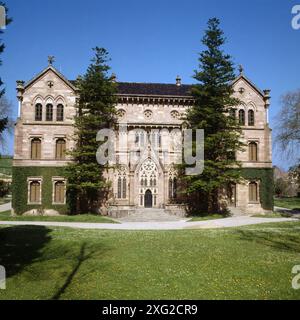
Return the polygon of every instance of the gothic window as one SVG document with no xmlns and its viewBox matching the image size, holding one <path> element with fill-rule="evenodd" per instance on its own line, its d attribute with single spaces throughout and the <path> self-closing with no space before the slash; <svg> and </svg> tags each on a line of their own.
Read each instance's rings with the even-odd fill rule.
<svg viewBox="0 0 300 320">
<path fill-rule="evenodd" d="M 62 104 L 58 104 L 57 107 L 56 117 L 56 121 L 63 121 L 64 119 L 64 106 Z"/>
<path fill-rule="evenodd" d="M 175 177 L 173 180 L 173 198 L 175 199 L 177 196 L 177 180 Z"/>
<path fill-rule="evenodd" d="M 122 194 L 122 198 L 125 199 L 126 197 L 127 186 L 126 181 L 126 177 L 123 177 L 123 184 L 122 188 L 123 186 Z"/>
<path fill-rule="evenodd" d="M 248 113 L 248 125 L 250 126 L 254 126 L 255 123 L 254 112 L 253 110 L 249 110 Z"/>
<path fill-rule="evenodd" d="M 169 198 L 171 199 L 175 199 L 177 195 L 177 181 L 176 177 L 170 177 L 169 180 Z"/>
<path fill-rule="evenodd" d="M 41 183 L 38 181 L 31 181 L 29 185 L 29 202 L 32 203 L 40 203 L 41 201 Z"/>
<path fill-rule="evenodd" d="M 249 145 L 249 161 L 256 161 L 258 160 L 257 153 L 258 155 L 257 148 L 257 143 L 255 142 L 250 142 Z"/>
<path fill-rule="evenodd" d="M 169 198 L 172 199 L 173 189 L 173 181 L 171 177 L 169 180 Z"/>
<path fill-rule="evenodd" d="M 138 145 L 139 143 L 139 133 L 135 133 L 135 144 Z"/>
<path fill-rule="evenodd" d="M 54 203 L 61 204 L 65 203 L 65 183 L 62 181 L 58 181 L 54 183 Z"/>
<path fill-rule="evenodd" d="M 37 159 L 41 159 L 41 139 L 39 138 L 33 138 L 31 141 L 31 159 L 35 160 Z"/>
<path fill-rule="evenodd" d="M 35 106 L 35 121 L 42 121 L 42 104 L 38 103 Z"/>
<path fill-rule="evenodd" d="M 61 160 L 65 159 L 66 143 L 67 142 L 63 139 L 57 139 L 56 142 L 56 154 L 55 158 L 59 160 Z"/>
<path fill-rule="evenodd" d="M 46 121 L 52 121 L 53 119 L 53 105 L 51 104 L 47 104 L 46 107 Z"/>
<path fill-rule="evenodd" d="M 245 111 L 241 109 L 240 111 L 239 109 L 239 124 L 241 125 L 245 125 Z"/>
<path fill-rule="evenodd" d="M 250 183 L 249 184 L 249 202 L 257 202 L 258 200 L 258 186 L 256 182 L 252 182 Z"/>
<path fill-rule="evenodd" d="M 122 187 L 122 180 L 120 176 L 118 179 L 118 186 L 117 197 L 120 199 L 122 195 L 122 189 L 121 191 Z"/>
<path fill-rule="evenodd" d="M 127 195 L 127 186 L 126 171 L 124 167 L 121 167 L 118 177 L 117 186 L 117 198 L 120 199 L 126 199 Z"/>
</svg>

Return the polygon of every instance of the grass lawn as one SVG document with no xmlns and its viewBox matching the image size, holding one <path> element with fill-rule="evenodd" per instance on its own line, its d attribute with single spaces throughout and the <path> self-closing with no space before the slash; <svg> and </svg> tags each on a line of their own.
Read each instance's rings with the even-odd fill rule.
<svg viewBox="0 0 300 320">
<path fill-rule="evenodd" d="M 0 212 L 0 221 L 48 221 L 69 222 L 88 222 L 109 223 L 119 223 L 115 221 L 106 217 L 98 215 L 87 214 L 77 215 L 70 215 L 48 216 L 11 216 L 11 212 L 10 211 L 6 211 L 4 212 Z"/>
<path fill-rule="evenodd" d="M 275 206 L 282 207 L 290 209 L 299 210 L 300 212 L 300 198 L 294 197 L 292 198 L 275 198 L 274 200 L 274 204 Z"/>
<path fill-rule="evenodd" d="M 162 231 L 123 231 L 91 230 L 64 228 L 51 228 L 35 226 L 0 226 L 0 264 L 6 266 L 7 274 L 6 290 L 0 290 L 0 299 L 241 299 L 300 299 L 300 290 L 294 290 L 291 286 L 293 265 L 300 265 L 300 222 L 286 222 L 225 229 Z"/>
<path fill-rule="evenodd" d="M 258 214 L 252 215 L 252 217 L 267 218 L 283 218 L 292 217 L 293 215 L 289 213 L 284 213 L 276 212 L 272 212 L 274 213 L 262 214 Z"/>
<path fill-rule="evenodd" d="M 213 215 L 201 216 L 195 216 L 191 218 L 191 219 L 187 221 L 189 222 L 202 221 L 208 220 L 219 219 L 226 218 L 225 216 L 218 214 L 211 214 Z"/>
</svg>

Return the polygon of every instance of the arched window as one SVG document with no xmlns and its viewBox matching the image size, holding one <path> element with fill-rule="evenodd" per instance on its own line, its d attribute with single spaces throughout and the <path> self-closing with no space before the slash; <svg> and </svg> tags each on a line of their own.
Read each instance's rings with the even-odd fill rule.
<svg viewBox="0 0 300 320">
<path fill-rule="evenodd" d="M 249 202 L 257 202 L 258 200 L 258 186 L 256 182 L 252 182 L 250 183 L 249 184 Z"/>
<path fill-rule="evenodd" d="M 35 138 L 31 140 L 31 159 L 41 159 L 41 139 L 39 138 Z"/>
<path fill-rule="evenodd" d="M 258 155 L 257 148 L 257 143 L 255 142 L 250 142 L 249 145 L 249 161 L 257 161 L 257 153 Z"/>
<path fill-rule="evenodd" d="M 42 104 L 38 103 L 35 106 L 35 121 L 42 121 Z"/>
<path fill-rule="evenodd" d="M 30 187 L 29 194 L 29 202 L 32 203 L 40 203 L 41 201 L 41 185 L 39 181 L 32 181 L 29 186 Z"/>
<path fill-rule="evenodd" d="M 173 181 L 171 177 L 169 180 L 169 198 L 172 199 L 173 191 Z"/>
<path fill-rule="evenodd" d="M 175 199 L 177 196 L 177 178 L 174 178 L 173 181 L 173 198 Z"/>
<path fill-rule="evenodd" d="M 254 112 L 253 110 L 249 110 L 248 113 L 248 125 L 250 126 L 254 126 L 255 122 L 254 116 Z"/>
<path fill-rule="evenodd" d="M 239 109 L 239 124 L 241 125 L 245 125 L 245 111 L 241 109 L 240 111 Z"/>
<path fill-rule="evenodd" d="M 177 178 L 173 177 L 175 178 L 170 178 L 169 181 L 169 198 L 171 199 L 175 199 L 177 195 L 176 192 L 177 194 Z"/>
<path fill-rule="evenodd" d="M 63 121 L 64 119 L 64 106 L 62 104 L 58 104 L 57 107 L 56 117 L 56 121 Z"/>
<path fill-rule="evenodd" d="M 62 181 L 56 181 L 54 185 L 54 203 L 58 203 L 62 204 L 65 203 L 65 183 Z"/>
<path fill-rule="evenodd" d="M 53 119 L 53 105 L 51 104 L 47 104 L 46 107 L 46 121 L 52 121 Z"/>
<path fill-rule="evenodd" d="M 123 177 L 123 184 L 122 188 L 123 186 L 122 194 L 122 198 L 125 199 L 126 199 L 127 187 L 126 177 Z"/>
<path fill-rule="evenodd" d="M 56 142 L 56 154 L 55 158 L 60 160 L 65 159 L 66 143 L 67 142 L 63 139 L 57 139 Z"/>
<path fill-rule="evenodd" d="M 122 195 L 122 181 L 120 176 L 118 179 L 118 184 L 117 197 L 120 199 Z"/>
</svg>

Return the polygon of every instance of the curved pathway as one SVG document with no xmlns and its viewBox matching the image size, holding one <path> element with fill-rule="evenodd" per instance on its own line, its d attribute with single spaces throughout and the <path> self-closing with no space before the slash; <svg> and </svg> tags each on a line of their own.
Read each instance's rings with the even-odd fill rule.
<svg viewBox="0 0 300 320">
<path fill-rule="evenodd" d="M 191 222 L 187 222 L 187 220 L 155 222 L 156 221 L 148 222 L 124 222 L 119 224 L 107 223 L 89 223 L 67 222 L 23 221 L 0 221 L 0 225 L 29 225 L 53 227 L 66 227 L 88 229 L 96 229 L 119 230 L 169 230 L 192 229 L 224 228 L 258 224 L 274 222 L 293 221 L 299 221 L 299 219 L 287 218 L 259 218 L 243 216 L 241 217 L 233 217 L 221 219 L 201 221 Z"/>
</svg>

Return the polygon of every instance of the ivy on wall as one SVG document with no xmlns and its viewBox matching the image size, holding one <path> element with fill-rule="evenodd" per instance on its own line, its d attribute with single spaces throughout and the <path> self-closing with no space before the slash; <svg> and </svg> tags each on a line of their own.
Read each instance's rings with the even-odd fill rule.
<svg viewBox="0 0 300 320">
<path fill-rule="evenodd" d="M 67 205 L 52 205 L 52 187 L 53 189 L 52 181 L 52 177 L 57 176 L 63 177 L 64 169 L 63 167 L 12 167 L 12 206 L 14 210 L 15 214 L 21 214 L 29 210 L 34 209 L 53 209 L 57 211 L 62 214 L 67 214 Z M 27 178 L 30 177 L 42 177 L 42 201 L 41 205 L 35 205 L 27 204 L 28 200 L 28 189 Z"/>
<path fill-rule="evenodd" d="M 248 180 L 253 180 L 260 181 L 260 188 L 259 190 L 260 194 L 260 198 L 261 204 L 263 209 L 268 210 L 273 210 L 273 204 L 274 206 L 273 197 L 274 190 L 273 183 L 273 168 L 243 168 L 239 169 L 241 170 L 242 177 Z"/>
</svg>

